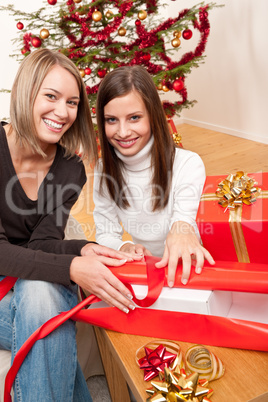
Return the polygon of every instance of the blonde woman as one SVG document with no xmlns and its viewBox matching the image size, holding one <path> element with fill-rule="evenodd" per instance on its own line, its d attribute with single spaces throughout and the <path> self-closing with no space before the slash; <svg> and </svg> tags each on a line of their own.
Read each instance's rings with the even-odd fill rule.
<svg viewBox="0 0 268 402">
<path fill-rule="evenodd" d="M 50 318 L 73 307 L 77 302 L 77 285 L 81 286 L 102 299 L 126 312 L 134 306 L 124 285 L 112 275 L 106 265 L 121 265 L 128 259 L 125 254 L 82 240 L 64 240 L 64 230 L 70 211 L 86 181 L 85 167 L 75 152 L 81 148 L 89 160 L 97 157 L 96 145 L 84 83 L 76 66 L 63 54 L 45 49 L 35 51 L 24 59 L 20 66 L 12 88 L 10 110 L 10 124 L 0 125 L 0 280 L 7 275 L 18 278 L 13 290 L 7 294 L 0 303 L 0 348 L 12 351 L 12 358 L 30 335 L 41 325 Z M 92 401 L 77 359 L 75 322 L 70 321 L 61 326 L 49 336 L 37 342 L 33 347 L 20 369 L 14 383 L 14 400 L 27 402 L 46 401 Z"/>
</svg>

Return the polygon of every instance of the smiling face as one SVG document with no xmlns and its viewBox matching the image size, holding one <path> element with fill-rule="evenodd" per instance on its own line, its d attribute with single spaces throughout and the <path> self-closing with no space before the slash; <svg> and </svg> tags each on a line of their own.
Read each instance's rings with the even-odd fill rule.
<svg viewBox="0 0 268 402">
<path fill-rule="evenodd" d="M 141 97 L 137 91 L 134 90 L 123 96 L 117 97 L 106 104 L 104 108 L 105 130 L 106 137 L 110 144 L 122 154 L 126 156 L 132 156 L 137 154 L 148 142 L 151 136 L 151 131 L 149 115 L 144 103 Z"/>
<path fill-rule="evenodd" d="M 56 64 L 48 73 L 42 83 L 34 103 L 33 112 L 35 127 L 41 147 L 51 144 L 57 143 L 73 123 L 77 116 L 79 100 L 79 89 L 75 77 L 63 67 Z"/>
</svg>

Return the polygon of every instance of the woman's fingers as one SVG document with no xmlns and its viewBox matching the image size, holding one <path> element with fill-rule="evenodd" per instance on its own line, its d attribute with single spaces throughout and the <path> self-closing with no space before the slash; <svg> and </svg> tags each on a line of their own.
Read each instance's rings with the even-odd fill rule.
<svg viewBox="0 0 268 402">
<path fill-rule="evenodd" d="M 119 309 L 127 314 L 130 310 L 135 310 L 135 304 L 131 300 L 132 296 L 129 290 L 124 285 L 121 281 L 120 281 L 109 271 L 101 280 L 97 281 L 91 288 L 91 292 L 94 294 L 106 303 L 114 307 L 120 308 Z"/>
<path fill-rule="evenodd" d="M 191 255 L 190 253 L 184 253 L 181 258 L 182 258 L 182 270 L 181 281 L 183 285 L 186 285 L 189 279 L 191 271 L 192 260 Z"/>
<path fill-rule="evenodd" d="M 198 275 L 199 274 L 203 271 L 202 270 L 204 263 L 204 255 L 203 250 L 199 249 L 197 249 L 195 253 L 195 258 L 196 260 L 195 271 Z"/>
<path fill-rule="evenodd" d="M 75 257 L 72 261 L 70 268 L 70 279 L 87 291 L 109 304 L 117 307 L 121 310 L 127 312 L 131 309 L 135 308 L 134 304 L 131 300 L 132 296 L 130 291 L 128 289 L 102 262 L 103 258 L 109 261 L 109 264 L 114 264 L 114 266 L 122 265 L 125 260 L 121 261 L 107 257 L 99 256 L 95 254 L 89 256 Z"/>
<path fill-rule="evenodd" d="M 112 273 L 111 275 L 107 275 L 106 281 L 107 281 L 102 290 L 102 300 L 111 305 L 118 308 L 126 313 L 130 310 L 135 310 L 135 305 L 132 301 L 132 295 L 129 290 L 125 287 L 123 283 L 116 278 Z"/>
</svg>

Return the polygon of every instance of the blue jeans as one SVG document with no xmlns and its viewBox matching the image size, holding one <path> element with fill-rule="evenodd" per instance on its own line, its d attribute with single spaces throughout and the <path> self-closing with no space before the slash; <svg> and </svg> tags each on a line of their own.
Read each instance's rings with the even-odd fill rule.
<svg viewBox="0 0 268 402">
<path fill-rule="evenodd" d="M 83 373 L 77 360 L 76 334 L 75 321 L 68 320 L 48 336 L 37 341 L 26 357 L 16 377 L 14 384 L 14 401 L 29 402 L 92 402 Z M 11 350 L 13 359 L 15 354 L 31 334 L 46 321 L 61 312 L 69 310 L 77 304 L 77 286 L 68 287 L 58 284 L 39 281 L 33 281 L 18 279 L 14 287 L 14 291 L 10 291 L 0 302 L 0 349 Z M 0 275 L 0 281 L 4 278 Z"/>
</svg>

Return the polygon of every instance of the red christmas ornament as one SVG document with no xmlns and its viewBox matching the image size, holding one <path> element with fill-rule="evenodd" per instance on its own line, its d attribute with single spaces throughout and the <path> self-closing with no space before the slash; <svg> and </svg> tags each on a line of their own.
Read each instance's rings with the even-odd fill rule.
<svg viewBox="0 0 268 402">
<path fill-rule="evenodd" d="M 178 79 L 174 81 L 173 85 L 173 89 L 177 92 L 181 91 L 184 87 L 184 83 L 183 80 L 179 79 Z"/>
<path fill-rule="evenodd" d="M 142 57 L 144 61 L 150 61 L 151 57 L 151 56 L 148 52 L 146 55 L 145 53 Z"/>
<path fill-rule="evenodd" d="M 191 30 L 189 29 L 187 29 L 183 31 L 182 35 L 185 40 L 187 40 L 191 39 L 191 38 L 193 34 Z"/>
<path fill-rule="evenodd" d="M 33 37 L 31 40 L 32 45 L 37 48 L 41 46 L 42 42 L 40 38 L 38 37 Z"/>
<path fill-rule="evenodd" d="M 27 51 L 27 49 L 23 48 L 21 51 L 22 54 L 24 55 Z"/>
<path fill-rule="evenodd" d="M 57 2 L 57 0 L 47 0 L 48 4 L 53 5 L 55 5 Z"/>
<path fill-rule="evenodd" d="M 22 22 L 18 22 L 16 26 L 17 26 L 17 29 L 21 30 L 25 27 L 24 26 Z"/>
<path fill-rule="evenodd" d="M 137 27 L 141 25 L 141 21 L 140 20 L 136 20 L 135 23 L 135 24 Z"/>
<path fill-rule="evenodd" d="M 106 76 L 107 70 L 105 69 L 101 70 L 100 69 L 97 73 L 100 78 L 104 78 L 105 74 Z"/>
<path fill-rule="evenodd" d="M 94 107 L 92 107 L 92 113 L 95 114 L 96 112 L 96 108 Z"/>
<path fill-rule="evenodd" d="M 86 75 L 90 75 L 92 71 L 88 66 L 86 69 L 85 67 L 85 71 L 84 69 Z"/>
</svg>

